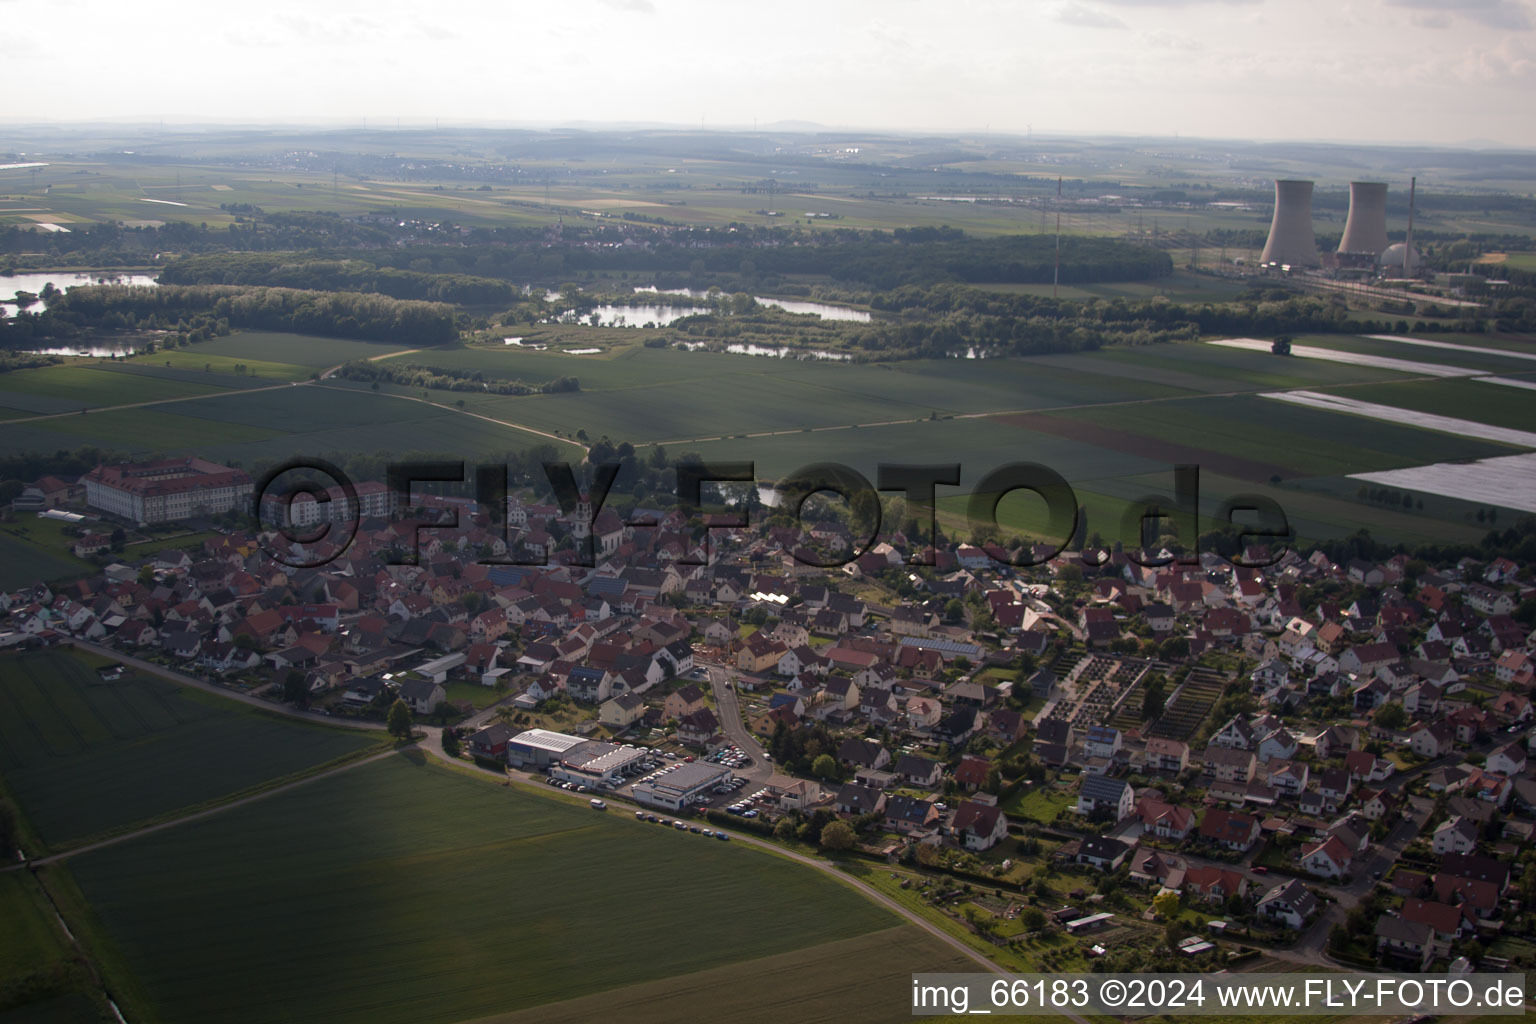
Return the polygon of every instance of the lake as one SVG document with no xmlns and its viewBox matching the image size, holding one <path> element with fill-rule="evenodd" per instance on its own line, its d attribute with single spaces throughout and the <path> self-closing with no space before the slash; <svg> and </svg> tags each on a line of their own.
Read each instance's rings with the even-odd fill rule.
<svg viewBox="0 0 1536 1024">
<path fill-rule="evenodd" d="M 158 286 L 153 275 L 139 274 L 86 273 L 75 271 L 57 271 L 53 272 L 31 272 L 5 276 L 0 274 L 0 296 L 5 300 L 13 300 L 17 290 L 40 294 L 45 284 L 52 283 L 57 289 L 66 290 L 71 286 L 110 283 L 131 285 Z M 0 309 L 6 317 L 14 317 L 19 309 L 14 301 L 0 301 Z M 47 305 L 40 299 L 28 308 L 29 313 L 43 312 Z"/>
<path fill-rule="evenodd" d="M 871 315 L 867 312 L 846 307 L 810 301 L 788 300 L 759 296 L 753 296 L 759 304 L 779 308 L 791 313 L 813 315 L 830 320 L 867 323 L 871 321 Z M 660 294 L 685 295 L 698 299 L 707 298 L 708 292 L 695 289 L 659 289 L 654 286 L 639 286 L 634 289 L 636 293 L 648 292 Z"/>
</svg>

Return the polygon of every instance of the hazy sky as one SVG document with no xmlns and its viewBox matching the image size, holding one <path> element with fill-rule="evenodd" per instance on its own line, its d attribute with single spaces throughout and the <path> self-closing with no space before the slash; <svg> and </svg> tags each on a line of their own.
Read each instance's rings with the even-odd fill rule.
<svg viewBox="0 0 1536 1024">
<path fill-rule="evenodd" d="M 1044 0 L 1037 2 L 857 0 L 744 4 L 733 0 L 578 0 L 449 4 L 272 0 L 240 5 L 179 0 L 0 0 L 6 38 L 0 78 L 8 121 L 134 119 L 387 121 L 639 121 L 734 127 L 797 119 L 831 125 L 921 130 L 1068 131 L 1446 143 L 1481 141 L 1536 147 L 1536 0 Z"/>
</svg>

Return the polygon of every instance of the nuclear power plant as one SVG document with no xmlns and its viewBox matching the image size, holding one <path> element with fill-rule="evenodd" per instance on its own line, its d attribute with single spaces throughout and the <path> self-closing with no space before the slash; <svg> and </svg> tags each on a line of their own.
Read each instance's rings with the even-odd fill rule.
<svg viewBox="0 0 1536 1024">
<path fill-rule="evenodd" d="M 1374 264 L 1389 246 L 1386 219 L 1387 184 L 1374 182 L 1351 182 L 1349 211 L 1343 234 L 1337 252 L 1344 255 L 1361 256 L 1368 254 Z"/>
<path fill-rule="evenodd" d="M 1348 216 L 1337 251 L 1324 257 L 1318 254 L 1312 219 L 1313 182 L 1308 180 L 1275 180 L 1275 206 L 1270 232 L 1260 261 L 1263 265 L 1286 269 L 1315 269 L 1325 265 L 1335 272 L 1349 276 L 1370 275 L 1390 265 L 1400 273 L 1418 266 L 1417 253 L 1404 257 L 1399 251 L 1407 252 L 1403 245 L 1391 246 L 1388 237 L 1386 211 L 1388 184 L 1380 182 L 1351 182 Z M 1412 214 L 1410 209 L 1409 229 L 1411 246 Z"/>
<path fill-rule="evenodd" d="M 1266 265 L 1278 265 L 1294 268 L 1317 268 L 1320 264 L 1312 222 L 1312 206 L 1313 182 L 1308 180 L 1275 180 L 1276 195 L 1274 213 L 1268 238 L 1260 262 Z"/>
</svg>

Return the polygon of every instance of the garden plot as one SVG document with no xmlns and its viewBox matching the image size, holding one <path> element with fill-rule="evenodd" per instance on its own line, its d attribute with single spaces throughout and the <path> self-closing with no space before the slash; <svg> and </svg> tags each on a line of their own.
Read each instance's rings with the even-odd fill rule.
<svg viewBox="0 0 1536 1024">
<path fill-rule="evenodd" d="M 1309 391 L 1295 391 L 1279 393 L 1265 393 L 1262 397 L 1336 412 L 1467 437 L 1483 439 L 1518 447 L 1536 449 L 1536 433 L 1485 424 L 1473 421 L 1351 399 L 1341 396 Z"/>
</svg>

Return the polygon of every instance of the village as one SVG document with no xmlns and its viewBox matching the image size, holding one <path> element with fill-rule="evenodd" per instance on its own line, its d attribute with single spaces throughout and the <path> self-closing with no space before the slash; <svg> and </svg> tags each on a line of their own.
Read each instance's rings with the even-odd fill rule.
<svg viewBox="0 0 1536 1024">
<path fill-rule="evenodd" d="M 1536 963 L 1536 869 L 1530 865 L 1536 810 L 1532 568 L 1505 558 L 1434 565 L 1403 555 L 1335 564 L 1320 551 L 1289 551 L 1265 568 L 1246 568 L 1214 555 L 1146 567 L 1117 551 L 1097 567 L 1071 551 L 1022 569 L 997 545 L 941 544 L 927 566 L 908 559 L 919 547 L 896 532 L 838 568 L 816 566 L 803 550 L 846 551 L 853 540 L 843 523 L 703 528 L 680 511 L 561 509 L 509 498 L 503 530 L 462 498 L 405 498 L 374 482 L 330 506 L 300 500 L 262 511 L 304 525 L 355 512 L 360 523 L 346 551 L 318 565 L 290 565 L 267 554 L 269 537 L 212 517 L 249 497 L 249 485 L 207 466 L 203 475 L 234 494 L 223 507 L 188 500 L 167 519 L 203 517 L 210 528 L 200 546 L 123 559 L 110 536 L 145 513 L 87 498 L 85 485 L 50 480 L 28 489 L 11 515 L 63 518 L 102 570 L 67 584 L 39 584 L 0 594 L 0 647 L 70 646 L 152 662 L 178 673 L 330 717 L 382 720 L 398 699 L 463 760 L 632 807 L 637 817 L 725 838 L 725 827 L 931 871 L 934 904 L 965 902 L 968 925 L 1002 943 L 1050 928 L 1111 963 L 1119 940 L 1155 932 L 1182 958 L 1260 948 L 1282 961 L 1404 969 L 1499 970 Z M 959 884 L 995 895 L 960 901 Z M 1046 879 L 1070 880 L 1065 900 Z"/>
</svg>

